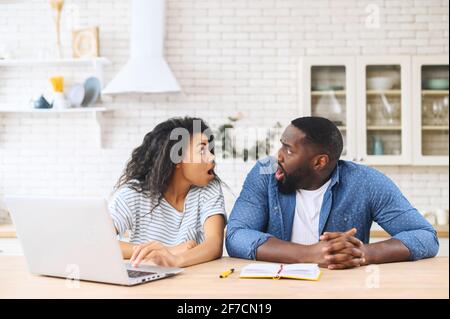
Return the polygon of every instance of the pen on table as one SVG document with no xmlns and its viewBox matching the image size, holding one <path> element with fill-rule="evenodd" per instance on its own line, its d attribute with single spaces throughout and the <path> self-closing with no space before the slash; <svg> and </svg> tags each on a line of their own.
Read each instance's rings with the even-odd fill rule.
<svg viewBox="0 0 450 319">
<path fill-rule="evenodd" d="M 228 270 L 222 273 L 221 273 L 219 277 L 221 278 L 225 278 L 227 277 L 234 272 L 234 270 L 236 269 L 232 268 Z"/>
</svg>

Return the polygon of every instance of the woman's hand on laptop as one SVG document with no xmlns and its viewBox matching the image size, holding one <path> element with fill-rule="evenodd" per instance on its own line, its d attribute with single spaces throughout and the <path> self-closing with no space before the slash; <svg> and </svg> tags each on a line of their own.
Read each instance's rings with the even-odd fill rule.
<svg viewBox="0 0 450 319">
<path fill-rule="evenodd" d="M 130 261 L 133 267 L 138 267 L 140 263 L 147 261 L 151 261 L 158 265 L 168 267 L 175 267 L 179 266 L 182 262 L 182 257 L 179 255 L 181 254 L 197 245 L 195 241 L 188 241 L 179 245 L 171 247 L 164 246 L 164 245 L 156 241 L 151 242 L 133 247 L 133 253 Z"/>
</svg>

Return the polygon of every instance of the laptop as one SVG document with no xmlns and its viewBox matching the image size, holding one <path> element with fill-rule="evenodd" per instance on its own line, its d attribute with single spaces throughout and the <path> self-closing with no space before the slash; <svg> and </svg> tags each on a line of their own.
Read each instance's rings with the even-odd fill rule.
<svg viewBox="0 0 450 319">
<path fill-rule="evenodd" d="M 180 273 L 184 269 L 142 265 L 137 268 L 125 262 L 122 256 L 114 226 L 108 211 L 107 200 L 98 198 L 50 198 L 14 197 L 8 196 L 4 199 L 10 212 L 28 265 L 29 271 L 34 274 L 72 279 L 131 286 L 172 276 Z"/>
</svg>

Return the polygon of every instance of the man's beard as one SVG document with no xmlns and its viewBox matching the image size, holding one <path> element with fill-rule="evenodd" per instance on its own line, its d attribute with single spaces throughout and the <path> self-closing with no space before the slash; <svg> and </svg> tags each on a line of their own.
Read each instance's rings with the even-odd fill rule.
<svg viewBox="0 0 450 319">
<path fill-rule="evenodd" d="M 283 178 L 281 181 L 277 181 L 278 187 L 279 192 L 283 194 L 290 194 L 296 192 L 296 191 L 299 187 L 298 188 L 299 180 L 300 176 L 297 176 L 300 174 L 288 174 L 280 164 L 279 165 L 284 174 Z"/>
</svg>

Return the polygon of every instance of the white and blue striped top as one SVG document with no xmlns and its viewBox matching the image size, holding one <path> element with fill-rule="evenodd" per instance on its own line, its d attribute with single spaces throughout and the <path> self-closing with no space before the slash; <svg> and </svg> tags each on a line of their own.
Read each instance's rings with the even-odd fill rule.
<svg viewBox="0 0 450 319">
<path fill-rule="evenodd" d="M 180 244 L 189 240 L 194 240 L 199 244 L 204 241 L 204 231 L 203 226 L 207 218 L 213 215 L 222 214 L 226 221 L 226 215 L 223 195 L 220 182 L 214 180 L 204 187 L 191 187 L 186 197 L 184 211 L 180 212 L 173 207 L 163 198 L 159 206 L 149 213 L 156 205 L 159 199 L 155 198 L 150 198 L 147 194 L 140 193 L 125 185 L 116 191 L 109 205 L 109 210 L 115 226 L 119 233 L 119 235 L 123 235 L 126 231 L 130 231 L 130 242 L 138 244 L 144 243 L 150 241 L 158 241 L 165 245 L 171 246 Z"/>
</svg>

